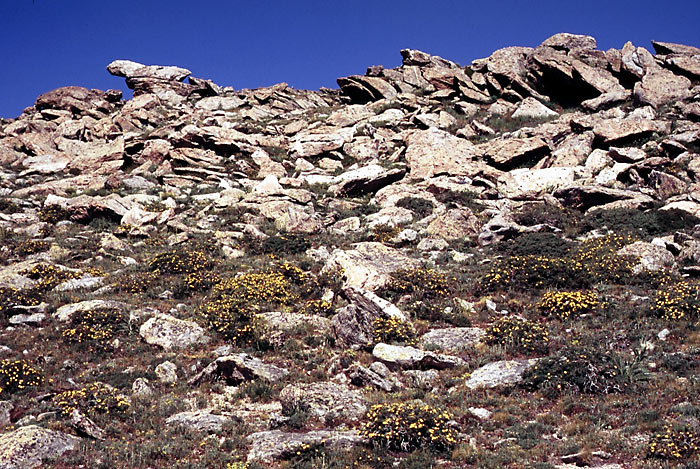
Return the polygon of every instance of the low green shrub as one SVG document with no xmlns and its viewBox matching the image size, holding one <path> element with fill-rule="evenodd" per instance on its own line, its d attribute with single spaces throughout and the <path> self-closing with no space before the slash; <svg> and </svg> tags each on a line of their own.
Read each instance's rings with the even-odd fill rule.
<svg viewBox="0 0 700 469">
<path fill-rule="evenodd" d="M 549 339 L 549 333 L 546 327 L 540 324 L 515 316 L 508 316 L 497 319 L 487 329 L 483 340 L 486 344 L 493 345 L 503 345 L 509 348 L 511 352 L 518 353 L 531 353 L 535 352 L 539 353 L 544 352 L 548 349 Z"/>
<path fill-rule="evenodd" d="M 510 255 L 519 256 L 524 256 L 535 255 L 549 257 L 565 257 L 570 251 L 573 243 L 564 239 L 560 236 L 552 233 L 527 233 L 516 238 L 500 243 L 497 245 L 500 250 L 506 252 Z"/>
<path fill-rule="evenodd" d="M 58 205 L 48 205 L 40 209 L 38 213 L 39 219 L 42 222 L 54 225 L 60 221 L 67 220 L 71 219 L 71 214 L 69 211 Z"/>
<path fill-rule="evenodd" d="M 388 318 L 376 318 L 373 324 L 373 333 L 375 344 L 380 342 L 389 344 L 400 343 L 409 345 L 415 343 L 416 337 L 416 333 L 412 324 L 408 321 L 403 321 L 393 316 Z"/>
<path fill-rule="evenodd" d="M 452 417 L 449 413 L 426 404 L 414 402 L 397 402 L 399 403 L 379 404 L 373 405 L 366 414 L 367 421 L 360 430 L 360 434 L 367 438 L 372 445 L 383 447 L 393 450 L 406 452 L 423 448 L 438 451 L 447 451 L 454 447 L 457 441 L 457 432 L 449 423 Z"/>
<path fill-rule="evenodd" d="M 562 320 L 570 319 L 571 317 L 576 318 L 584 314 L 591 313 L 600 307 L 600 303 L 595 292 L 589 291 L 549 291 L 543 295 L 537 306 L 546 316 L 554 316 Z"/>
<path fill-rule="evenodd" d="M 485 290 L 494 290 L 512 288 L 550 288 L 573 289 L 587 288 L 596 283 L 621 283 L 629 280 L 632 275 L 632 262 L 629 258 L 616 254 L 618 250 L 631 241 L 629 238 L 612 234 L 604 237 L 589 239 L 572 248 L 566 257 L 549 257 L 537 255 L 513 256 L 496 259 L 480 283 Z"/>
<path fill-rule="evenodd" d="M 435 207 L 433 203 L 429 200 L 423 198 L 417 197 L 405 197 L 396 202 L 396 206 L 408 209 L 415 213 L 418 219 L 421 219 L 431 215 Z"/>
<path fill-rule="evenodd" d="M 152 271 L 157 271 L 163 274 L 182 274 L 195 272 L 209 267 L 211 263 L 205 254 L 201 251 L 187 250 L 172 250 L 154 256 L 148 263 L 149 267 Z"/>
<path fill-rule="evenodd" d="M 442 298 L 448 296 L 456 279 L 449 277 L 445 274 L 432 269 L 416 268 L 418 269 L 399 269 L 391 274 L 391 278 L 387 284 L 379 290 L 379 295 L 394 299 L 407 294 L 412 295 L 414 300 L 421 300 L 431 298 Z"/>
<path fill-rule="evenodd" d="M 655 294 L 650 305 L 650 311 L 654 315 L 668 321 L 691 320 L 697 319 L 700 315 L 700 288 L 697 284 L 686 281 L 670 282 L 670 281 L 662 284 Z"/>
<path fill-rule="evenodd" d="M 669 422 L 665 425 L 663 430 L 654 434 L 648 444 L 647 450 L 650 457 L 672 460 L 677 460 L 684 459 L 697 453 L 700 448 L 700 433 L 697 427 L 686 424 Z"/>
<path fill-rule="evenodd" d="M 577 392 L 591 394 L 605 394 L 625 391 L 627 384 L 620 378 L 619 358 L 612 352 L 607 351 L 603 352 L 594 348 L 573 346 L 562 349 L 553 355 L 540 360 L 523 374 L 522 386 L 528 390 L 539 390 L 549 396 L 556 396 L 565 392 Z"/>
<path fill-rule="evenodd" d="M 316 315 L 323 316 L 328 316 L 332 315 L 334 310 L 332 304 L 327 301 L 315 299 L 311 299 L 304 302 L 298 311 L 302 314 Z"/>
<path fill-rule="evenodd" d="M 44 382 L 43 373 L 25 360 L 17 359 L 5 359 L 0 361 L 0 395 L 10 394 L 26 390 L 27 388 L 39 386 Z"/>
<path fill-rule="evenodd" d="M 52 401 L 58 408 L 63 416 L 70 416 L 74 409 L 78 409 L 90 417 L 99 414 L 108 414 L 123 413 L 130 408 L 130 401 L 124 396 L 119 394 L 116 389 L 103 383 L 95 382 L 77 390 L 71 390 L 62 392 L 53 397 Z"/>
<path fill-rule="evenodd" d="M 48 250 L 50 246 L 48 242 L 35 240 L 25 240 L 20 243 L 15 247 L 14 252 L 17 255 L 21 256 L 25 256 L 34 254 Z"/>
<path fill-rule="evenodd" d="M 61 334 L 64 340 L 68 343 L 86 347 L 92 351 L 109 349 L 111 346 L 111 342 L 117 335 L 128 332 L 127 319 L 121 311 L 115 310 L 88 310 L 74 313 L 70 320 L 70 324 L 64 329 Z"/>
<path fill-rule="evenodd" d="M 239 346 L 256 345 L 260 344 L 265 331 L 265 324 L 257 315 L 258 310 L 239 297 L 228 294 L 224 294 L 206 302 L 200 311 L 209 328 L 219 333 L 227 340 Z"/>
<path fill-rule="evenodd" d="M 615 233 L 647 239 L 686 229 L 692 229 L 695 225 L 700 224 L 700 218 L 681 210 L 676 209 L 666 210 L 656 210 L 642 211 L 634 209 L 622 209 L 600 210 L 587 215 L 583 218 L 580 229 L 584 232 L 605 228 Z"/>
</svg>

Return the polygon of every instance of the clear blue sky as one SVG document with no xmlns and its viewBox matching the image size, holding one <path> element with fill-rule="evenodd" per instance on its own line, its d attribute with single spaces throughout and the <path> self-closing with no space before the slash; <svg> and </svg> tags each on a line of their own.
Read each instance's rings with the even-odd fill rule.
<svg viewBox="0 0 700 469">
<path fill-rule="evenodd" d="M 114 59 L 129 59 L 147 64 L 176 65 L 190 69 L 195 76 L 240 89 L 266 86 L 284 81 L 297 88 L 336 87 L 335 78 L 362 73 L 371 65 L 399 66 L 401 48 L 417 48 L 465 65 L 502 47 L 515 45 L 536 46 L 555 32 L 569 32 L 594 35 L 601 49 L 622 47 L 626 40 L 651 49 L 651 39 L 700 46 L 700 0 L 575 1 L 567 0 L 492 1 L 418 0 L 273 1 L 201 0 L 114 0 L 0 0 L 0 117 L 15 117 L 40 94 L 60 86 L 75 85 L 101 89 L 120 88 L 126 92 L 124 80 L 107 74 L 105 66 Z"/>
</svg>

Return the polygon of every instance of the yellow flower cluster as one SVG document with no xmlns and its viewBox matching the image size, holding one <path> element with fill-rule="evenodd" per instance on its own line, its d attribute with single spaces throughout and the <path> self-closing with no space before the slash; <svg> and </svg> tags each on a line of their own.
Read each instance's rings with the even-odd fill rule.
<svg viewBox="0 0 700 469">
<path fill-rule="evenodd" d="M 672 321 L 694 319 L 700 316 L 700 289 L 697 284 L 692 284 L 686 281 L 678 281 L 680 282 L 662 284 L 660 289 L 656 293 L 651 303 L 650 308 L 652 313 L 666 320 Z"/>
<path fill-rule="evenodd" d="M 253 343 L 258 340 L 263 334 L 265 330 L 265 326 L 263 322 L 256 314 L 256 309 L 243 301 L 241 298 L 225 294 L 207 302 L 202 309 L 202 313 L 209 327 L 222 335 L 228 340 L 238 345 L 245 345 Z"/>
<path fill-rule="evenodd" d="M 648 451 L 650 456 L 668 459 L 681 459 L 690 456 L 698 451 L 700 446 L 700 433 L 695 429 L 688 426 L 675 426 L 670 423 L 665 425 L 663 432 L 654 434 L 648 445 Z"/>
<path fill-rule="evenodd" d="M 482 281 L 484 288 L 489 290 L 520 285 L 525 285 L 537 288 L 541 288 L 564 279 L 566 277 L 557 273 L 568 270 L 568 260 L 561 258 L 554 258 L 529 255 L 527 256 L 514 256 L 494 261 Z"/>
<path fill-rule="evenodd" d="M 36 296 L 36 292 L 32 290 L 26 291 L 10 287 L 0 287 L 0 317 L 4 316 L 12 307 L 19 305 L 31 306 L 39 304 L 39 300 Z"/>
<path fill-rule="evenodd" d="M 59 221 L 66 220 L 70 218 L 70 212 L 58 205 L 49 205 L 44 207 L 38 212 L 39 220 L 44 223 L 55 224 Z"/>
<path fill-rule="evenodd" d="M 130 404 L 129 400 L 124 396 L 119 394 L 116 389 L 103 383 L 95 382 L 86 386 L 81 389 L 65 391 L 54 396 L 53 401 L 63 415 L 68 416 L 76 409 L 86 412 L 88 415 L 100 413 L 123 412 L 129 408 Z"/>
<path fill-rule="evenodd" d="M 428 448 L 438 451 L 443 451 L 451 448 L 457 443 L 457 431 L 449 425 L 452 416 L 446 412 L 426 404 L 411 402 L 402 402 L 398 403 L 382 404 L 373 405 L 366 414 L 367 421 L 360 430 L 360 434 L 368 438 L 372 444 L 400 451 L 410 451 L 421 448 Z"/>
<path fill-rule="evenodd" d="M 390 281 L 384 290 L 392 296 L 417 293 L 426 298 L 438 298 L 448 296 L 451 284 L 457 279 L 449 277 L 444 274 L 433 269 L 428 269 L 418 268 L 416 269 L 400 269 L 392 273 Z"/>
<path fill-rule="evenodd" d="M 3 359 L 0 363 L 0 395 L 4 392 L 10 393 L 23 390 L 29 387 L 38 386 L 43 383 L 43 378 L 41 372 L 23 360 Z"/>
<path fill-rule="evenodd" d="M 124 324 L 125 320 L 124 314 L 116 310 L 99 310 L 97 311 L 89 310 L 82 312 L 77 312 L 71 319 L 71 325 L 62 331 L 62 336 L 65 341 L 69 343 L 80 344 L 87 344 L 93 347 L 107 347 L 107 341 L 115 336 L 117 329 Z"/>
<path fill-rule="evenodd" d="M 220 276 L 216 272 L 208 270 L 201 270 L 184 275 L 183 282 L 186 290 L 190 292 L 202 292 L 208 290 L 221 281 Z"/>
<path fill-rule="evenodd" d="M 546 327 L 537 323 L 515 316 L 507 316 L 498 319 L 487 328 L 483 341 L 491 345 L 496 344 L 505 345 L 511 347 L 517 351 L 534 352 L 539 352 L 547 349 L 549 338 L 549 333 Z"/>
<path fill-rule="evenodd" d="M 206 255 L 202 251 L 178 250 L 174 250 L 158 254 L 149 261 L 149 268 L 154 271 L 158 271 L 162 274 L 178 274 L 195 272 L 205 268 L 210 265 Z"/>
<path fill-rule="evenodd" d="M 74 272 L 62 269 L 50 264 L 38 264 L 31 269 L 22 272 L 22 274 L 27 276 L 32 279 L 40 281 L 34 288 L 40 291 L 45 291 L 50 290 L 59 284 L 71 279 L 73 279 L 81 277 L 82 273 L 78 272 Z"/>
<path fill-rule="evenodd" d="M 291 281 L 296 284 L 301 284 L 305 282 L 309 279 L 309 275 L 300 268 L 291 264 L 287 262 L 284 262 L 277 267 L 277 271 Z"/>
<path fill-rule="evenodd" d="M 332 315 L 333 309 L 332 304 L 327 301 L 315 299 L 311 299 L 313 300 L 308 300 L 300 307 L 299 312 L 303 314 L 326 316 Z"/>
<path fill-rule="evenodd" d="M 401 230 L 399 226 L 379 225 L 372 230 L 371 236 L 371 240 L 377 242 L 382 243 L 386 243 L 397 236 Z"/>
<path fill-rule="evenodd" d="M 246 462 L 233 462 L 231 463 L 227 463 L 225 469 L 248 469 L 250 465 Z"/>
<path fill-rule="evenodd" d="M 157 270 L 152 272 L 138 272 L 130 275 L 126 274 L 118 276 L 112 286 L 118 291 L 135 294 L 144 292 L 150 289 L 160 277 L 160 271 Z"/>
<path fill-rule="evenodd" d="M 393 316 L 388 318 L 376 318 L 373 324 L 373 334 L 375 342 L 391 343 L 402 343 L 411 344 L 415 343 L 415 337 L 416 333 L 411 323 L 407 321 L 403 321 Z"/>
<path fill-rule="evenodd" d="M 270 272 L 268 273 L 251 273 L 240 275 L 236 277 L 223 280 L 213 287 L 215 292 L 235 296 L 239 301 L 252 302 L 291 304 L 299 298 L 294 291 L 290 282 L 284 274 L 280 272 Z"/>
<path fill-rule="evenodd" d="M 17 245 L 17 246 L 14 250 L 15 254 L 20 255 L 29 255 L 44 251 L 48 249 L 49 243 L 44 241 L 30 240 L 26 240 Z"/>
<path fill-rule="evenodd" d="M 632 262 L 628 258 L 617 255 L 616 251 L 628 242 L 629 238 L 617 235 L 610 235 L 584 241 L 573 251 L 570 257 L 550 257 L 533 255 L 515 256 L 495 260 L 482 280 L 483 287 L 490 290 L 503 288 L 523 286 L 536 288 L 553 287 L 579 288 L 594 282 L 619 282 L 632 273 Z"/>
<path fill-rule="evenodd" d="M 586 313 L 590 313 L 599 307 L 600 303 L 595 292 L 589 291 L 551 291 L 545 293 L 537 305 L 540 310 L 545 314 L 549 316 L 555 316 L 563 320 L 567 319 L 571 317 L 576 317 Z"/>
<path fill-rule="evenodd" d="M 611 281 L 618 282 L 628 275 L 632 272 L 633 263 L 629 258 L 617 255 L 617 251 L 634 240 L 628 236 L 616 234 L 611 234 L 601 237 L 588 239 L 581 244 L 573 253 L 573 260 L 577 267 L 577 272 L 582 275 L 586 275 L 597 281 Z"/>
</svg>

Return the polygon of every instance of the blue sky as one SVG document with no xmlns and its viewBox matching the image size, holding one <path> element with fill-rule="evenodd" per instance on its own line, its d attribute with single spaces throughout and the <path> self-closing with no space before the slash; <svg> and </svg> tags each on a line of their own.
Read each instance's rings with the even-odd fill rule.
<svg viewBox="0 0 700 469">
<path fill-rule="evenodd" d="M 108 75 L 104 67 L 114 59 L 129 59 L 148 64 L 177 65 L 191 69 L 194 76 L 213 79 L 217 83 L 238 89 L 265 86 L 284 81 L 297 88 L 336 87 L 335 78 L 362 73 L 371 65 L 399 66 L 401 48 L 417 48 L 466 65 L 502 47 L 514 45 L 536 46 L 555 32 L 569 32 L 593 35 L 601 49 L 622 47 L 626 40 L 651 49 L 651 39 L 700 46 L 700 4 L 697 0 L 559 1 L 346 0 L 342 2 L 307 0 L 294 1 L 180 0 L 157 1 L 141 0 L 0 0 L 0 117 L 14 117 L 33 104 L 39 94 L 61 86 L 74 85 L 103 89 L 118 88 L 126 91 L 123 79 Z"/>
</svg>

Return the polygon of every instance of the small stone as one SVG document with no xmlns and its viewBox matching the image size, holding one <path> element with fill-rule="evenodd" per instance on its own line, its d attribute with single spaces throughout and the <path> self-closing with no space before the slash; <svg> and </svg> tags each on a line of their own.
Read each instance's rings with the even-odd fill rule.
<svg viewBox="0 0 700 469">
<path fill-rule="evenodd" d="M 473 371 L 470 377 L 466 382 L 466 386 L 471 389 L 486 388 L 492 388 L 500 386 L 510 386 L 519 383 L 522 379 L 522 374 L 536 363 L 538 359 L 527 359 L 523 360 L 510 360 L 493 362 L 483 366 Z"/>
<path fill-rule="evenodd" d="M 149 380 L 146 378 L 137 378 L 132 385 L 132 392 L 135 397 L 143 398 L 147 398 L 152 396 L 153 392 L 149 385 Z"/>
<path fill-rule="evenodd" d="M 160 364 L 155 367 L 155 373 L 158 378 L 162 383 L 169 384 L 173 384 L 177 382 L 177 367 L 173 362 L 167 361 Z"/>
<path fill-rule="evenodd" d="M 181 320 L 169 315 L 163 314 L 159 314 L 151 318 L 139 328 L 139 333 L 146 342 L 153 345 L 157 345 L 167 350 L 171 350 L 208 342 L 210 338 L 204 334 L 204 330 L 196 322 Z"/>
<path fill-rule="evenodd" d="M 486 409 L 482 408 L 469 407 L 468 409 L 469 413 L 470 413 L 476 417 L 481 420 L 487 420 L 491 417 L 492 413 L 492 412 Z"/>
<path fill-rule="evenodd" d="M 200 410 L 191 412 L 182 412 L 171 416 L 167 418 L 165 423 L 170 426 L 181 427 L 200 432 L 217 432 L 221 430 L 223 426 L 229 419 L 225 416 L 212 414 L 209 410 Z"/>
</svg>

